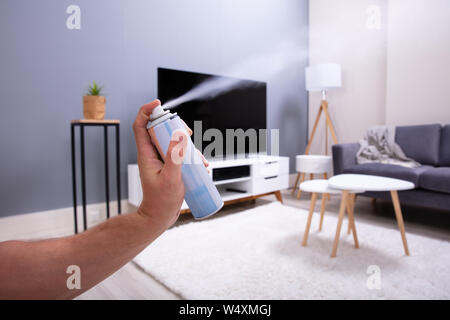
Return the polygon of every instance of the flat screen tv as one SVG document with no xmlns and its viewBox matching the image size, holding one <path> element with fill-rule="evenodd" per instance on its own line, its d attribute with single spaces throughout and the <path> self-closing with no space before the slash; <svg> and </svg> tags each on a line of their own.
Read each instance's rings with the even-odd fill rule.
<svg viewBox="0 0 450 320">
<path fill-rule="evenodd" d="M 194 121 L 202 121 L 202 133 L 211 128 L 219 129 L 223 137 L 223 148 L 222 155 L 239 154 L 243 153 L 248 154 L 256 150 L 250 148 L 248 144 L 249 139 L 245 140 L 245 148 L 237 149 L 237 143 L 235 143 L 234 150 L 226 150 L 226 129 L 242 129 L 245 131 L 252 128 L 256 130 L 258 142 L 257 153 L 266 152 L 266 137 L 261 138 L 258 130 L 267 128 L 266 111 L 266 83 L 256 81 L 239 79 L 239 84 L 236 88 L 218 95 L 213 98 L 189 101 L 171 109 L 171 112 L 176 112 L 187 124 L 190 128 L 194 129 Z M 229 80 L 232 78 L 214 75 L 163 68 L 158 68 L 157 73 L 158 97 L 163 104 L 182 95 L 204 81 L 214 77 L 219 78 L 227 78 L 225 80 Z M 208 141 L 202 141 L 201 152 L 210 142 Z M 211 156 L 215 157 L 221 155 L 213 153 Z"/>
</svg>

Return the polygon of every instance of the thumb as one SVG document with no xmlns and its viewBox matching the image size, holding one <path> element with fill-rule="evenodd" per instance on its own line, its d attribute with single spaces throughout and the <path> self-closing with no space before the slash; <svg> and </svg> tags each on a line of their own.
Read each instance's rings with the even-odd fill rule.
<svg viewBox="0 0 450 320">
<path fill-rule="evenodd" d="M 179 129 L 174 131 L 172 135 L 171 140 L 169 144 L 167 153 L 165 158 L 165 162 L 164 166 L 162 170 L 168 176 L 178 176 L 181 172 L 181 167 L 185 156 L 187 151 L 188 141 L 188 137 L 184 130 Z"/>
</svg>

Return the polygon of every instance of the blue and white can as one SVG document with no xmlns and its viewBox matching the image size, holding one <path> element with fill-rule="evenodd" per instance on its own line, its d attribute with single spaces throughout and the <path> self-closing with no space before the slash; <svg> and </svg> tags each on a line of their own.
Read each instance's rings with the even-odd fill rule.
<svg viewBox="0 0 450 320">
<path fill-rule="evenodd" d="M 197 151 L 191 139 L 188 139 L 188 143 L 182 165 L 182 178 L 185 189 L 185 200 L 191 212 L 195 219 L 204 219 L 216 213 L 223 207 L 224 203 L 212 179 L 204 165 L 201 156 Z M 161 156 L 164 159 L 167 153 L 172 136 L 175 131 L 183 130 L 189 138 L 185 125 L 176 113 L 173 114 L 164 110 L 161 106 L 157 106 L 151 115 L 148 127 L 152 140 Z"/>
</svg>

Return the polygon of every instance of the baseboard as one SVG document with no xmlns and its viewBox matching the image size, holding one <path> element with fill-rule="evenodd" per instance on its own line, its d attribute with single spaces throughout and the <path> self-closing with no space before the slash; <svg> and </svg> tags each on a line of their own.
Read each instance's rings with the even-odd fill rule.
<svg viewBox="0 0 450 320">
<path fill-rule="evenodd" d="M 74 224 L 73 207 L 68 207 L 57 209 L 37 212 L 17 215 L 0 218 L 0 241 L 15 239 L 27 239 L 45 237 L 55 237 L 59 236 L 70 235 L 74 233 Z M 106 218 L 106 202 L 100 203 L 90 204 L 86 206 L 87 226 L 91 227 L 105 220 Z M 122 214 L 135 210 L 135 206 L 129 205 L 127 198 L 121 201 Z M 78 230 L 83 231 L 82 206 L 77 206 L 78 220 Z M 110 217 L 117 216 L 117 200 L 110 202 Z"/>
</svg>

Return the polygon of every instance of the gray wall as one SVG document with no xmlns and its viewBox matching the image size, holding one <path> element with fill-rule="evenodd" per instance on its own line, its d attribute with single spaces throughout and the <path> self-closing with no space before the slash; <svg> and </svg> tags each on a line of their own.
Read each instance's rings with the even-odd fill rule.
<svg viewBox="0 0 450 320">
<path fill-rule="evenodd" d="M 121 119 L 122 167 L 122 195 L 126 199 L 126 165 L 136 161 L 136 153 L 131 126 L 139 106 L 156 97 L 156 67 L 161 66 L 217 74 L 248 56 L 253 56 L 286 37 L 307 48 L 308 0 L 259 0 L 237 1 L 223 0 L 157 1 L 139 0 L 131 1 L 109 0 L 98 1 L 26 0 L 2 0 L 0 4 L 0 137 L 0 216 L 10 215 L 71 206 L 72 202 L 70 160 L 70 120 L 82 118 L 82 96 L 89 82 L 96 80 L 105 86 L 107 98 L 107 118 Z M 303 69 L 307 59 L 275 78 L 268 80 L 268 128 L 280 128 L 280 154 L 291 156 L 291 171 L 293 167 L 293 156 L 304 151 L 307 137 L 307 97 L 304 87 Z M 103 140 L 99 129 L 88 128 L 86 135 L 87 183 L 88 203 L 104 202 Z M 67 7 L 70 3 L 81 6 L 81 30 L 68 30 L 65 25 Z M 115 199 L 115 187 L 112 182 L 110 191 Z M 111 178 L 114 178 L 114 162 L 111 162 Z M 114 152 L 114 146 L 111 142 L 110 153 Z"/>
</svg>

